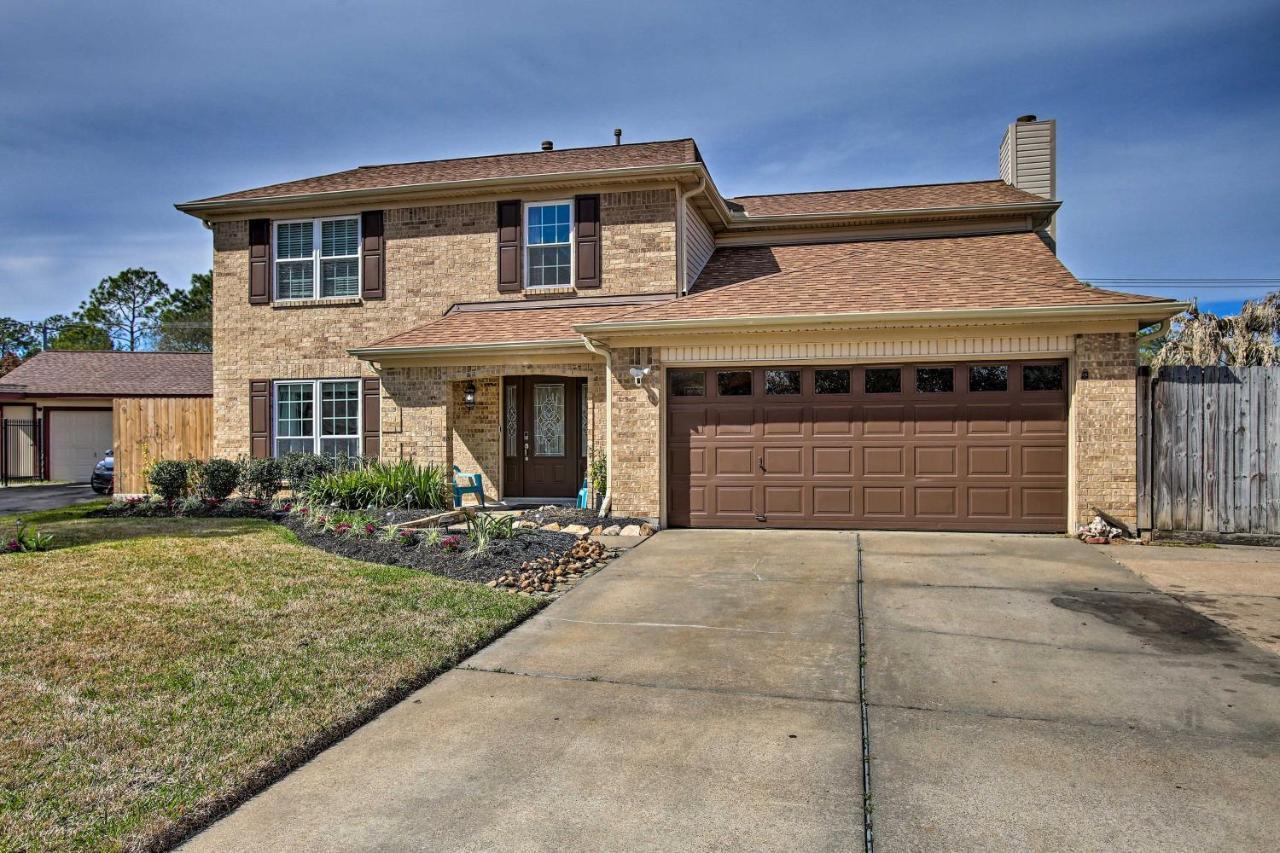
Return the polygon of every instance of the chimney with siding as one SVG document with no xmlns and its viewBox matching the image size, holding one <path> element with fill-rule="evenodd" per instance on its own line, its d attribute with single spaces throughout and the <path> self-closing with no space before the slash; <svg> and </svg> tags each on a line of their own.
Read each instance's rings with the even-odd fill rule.
<svg viewBox="0 0 1280 853">
<path fill-rule="evenodd" d="M 1023 115 L 1007 127 L 1000 147 L 999 160 L 1001 178 L 1010 185 L 1051 200 L 1056 199 L 1056 121 L 1052 119 L 1040 120 L 1034 115 Z M 1050 235 L 1056 237 L 1056 222 L 1051 222 L 1048 230 Z"/>
</svg>

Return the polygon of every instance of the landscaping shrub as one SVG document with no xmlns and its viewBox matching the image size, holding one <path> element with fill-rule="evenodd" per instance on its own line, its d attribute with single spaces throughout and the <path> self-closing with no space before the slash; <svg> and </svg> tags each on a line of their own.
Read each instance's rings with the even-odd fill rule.
<svg viewBox="0 0 1280 853">
<path fill-rule="evenodd" d="M 221 502 L 228 499 L 237 486 L 240 474 L 240 466 L 228 459 L 214 458 L 202 463 L 193 463 L 192 472 L 197 496 L 203 499 Z"/>
<path fill-rule="evenodd" d="M 4 551 L 12 553 L 48 551 L 54 539 L 51 534 L 42 534 L 33 526 L 20 519 L 16 520 L 13 535 L 6 540 Z"/>
<path fill-rule="evenodd" d="M 510 539 L 526 531 L 514 527 L 516 516 L 499 516 L 488 514 L 476 514 L 467 518 L 467 535 L 476 553 L 482 553 L 487 550 L 493 540 Z"/>
<path fill-rule="evenodd" d="M 286 455 L 280 459 L 282 476 L 295 494 L 303 493 L 315 479 L 344 467 L 331 457 L 310 453 L 294 452 Z"/>
<path fill-rule="evenodd" d="M 244 460 L 240 466 L 239 487 L 241 492 L 252 499 L 269 502 L 282 488 L 282 474 L 279 460 L 271 457 L 265 458 L 252 458 Z"/>
<path fill-rule="evenodd" d="M 159 497 L 167 503 L 171 503 L 187 495 L 189 491 L 189 472 L 188 463 L 176 460 L 160 460 L 151 467 L 148 473 L 148 481 L 152 488 Z"/>
<path fill-rule="evenodd" d="M 441 467 L 432 465 L 419 466 L 410 461 L 387 463 L 374 460 L 357 469 L 331 472 L 312 479 L 306 490 L 306 496 L 311 502 L 346 509 L 378 508 L 441 509 L 445 507 L 448 493 L 448 483 Z"/>
<path fill-rule="evenodd" d="M 589 483 L 593 492 L 596 496 L 602 497 L 607 489 L 607 461 L 603 455 L 593 455 L 588 470 Z"/>
</svg>

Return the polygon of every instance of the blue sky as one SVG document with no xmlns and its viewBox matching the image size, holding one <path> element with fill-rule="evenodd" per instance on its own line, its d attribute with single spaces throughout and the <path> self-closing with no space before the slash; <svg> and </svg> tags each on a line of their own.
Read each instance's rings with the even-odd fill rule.
<svg viewBox="0 0 1280 853">
<path fill-rule="evenodd" d="M 129 266 L 150 267 L 177 286 L 211 265 L 209 232 L 171 206 L 178 201 L 366 164 L 533 149 L 546 137 L 562 147 L 610 143 L 615 125 L 632 141 L 694 136 L 722 192 L 739 194 L 995 178 L 1001 130 L 1017 114 L 1033 113 L 1059 121 L 1060 256 L 1081 277 L 1280 277 L 1276 214 L 1280 201 L 1280 3 L 1272 2 L 993 3 L 830 2 L 639 3 L 205 2 L 24 3 L 0 0 L 0 314 L 30 319 L 73 309 L 98 279 Z M 1266 289 L 1144 287 L 1226 309 Z"/>
</svg>

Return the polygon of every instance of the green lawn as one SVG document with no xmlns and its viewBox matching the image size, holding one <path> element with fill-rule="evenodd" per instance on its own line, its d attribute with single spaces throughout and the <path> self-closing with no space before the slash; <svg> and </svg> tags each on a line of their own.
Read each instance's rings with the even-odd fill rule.
<svg viewBox="0 0 1280 853">
<path fill-rule="evenodd" d="M 282 527 L 257 520 L 84 518 L 94 504 L 23 516 L 57 537 L 54 551 L 0 556 L 0 850 L 145 848 L 163 844 L 310 752 L 524 618 L 538 605 L 531 599 L 407 570 L 346 560 L 300 545 Z M 0 518 L 0 535 L 12 529 L 10 518 Z"/>
</svg>

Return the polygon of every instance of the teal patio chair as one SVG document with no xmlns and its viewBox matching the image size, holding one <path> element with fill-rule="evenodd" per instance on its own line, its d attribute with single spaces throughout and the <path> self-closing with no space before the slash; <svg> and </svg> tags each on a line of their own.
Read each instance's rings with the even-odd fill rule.
<svg viewBox="0 0 1280 853">
<path fill-rule="evenodd" d="M 485 500 L 483 488 L 483 479 L 481 474 L 464 474 L 456 464 L 453 468 L 455 475 L 453 481 L 453 491 L 455 507 L 461 507 L 463 503 L 463 495 L 468 494 L 475 494 L 481 507 L 485 508 Z M 463 484 L 458 483 L 461 477 Z"/>
</svg>

